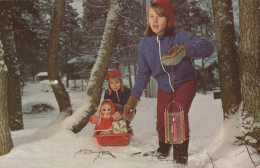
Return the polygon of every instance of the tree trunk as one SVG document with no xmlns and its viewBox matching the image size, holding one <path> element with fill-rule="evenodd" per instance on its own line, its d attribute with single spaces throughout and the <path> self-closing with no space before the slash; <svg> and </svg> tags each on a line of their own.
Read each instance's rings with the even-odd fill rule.
<svg viewBox="0 0 260 168">
<path fill-rule="evenodd" d="M 114 46 L 119 21 L 119 17 L 118 13 L 120 12 L 120 7 L 119 2 L 121 0 L 110 0 L 106 2 L 108 2 L 109 10 L 107 17 L 105 28 L 100 48 L 99 50 L 97 59 L 93 67 L 90 78 L 88 84 L 87 91 L 86 104 L 84 104 L 88 107 L 84 107 L 84 110 L 79 110 L 74 113 L 71 117 L 71 118 L 74 122 L 72 126 L 72 131 L 76 133 L 86 126 L 89 121 L 89 117 L 94 114 L 95 114 L 98 104 L 99 104 L 102 92 L 102 87 L 104 80 L 106 74 L 108 69 L 110 60 L 112 55 L 112 50 Z M 77 117 L 81 117 L 77 119 L 74 118 Z"/>
<path fill-rule="evenodd" d="M 229 115 L 234 113 L 238 111 L 240 105 L 241 99 L 240 89 L 239 72 L 238 56 L 237 47 L 235 44 L 236 41 L 233 17 L 233 13 L 229 11 L 233 11 L 232 6 L 232 0 L 225 1 L 227 0 L 212 0 L 213 11 L 214 19 L 214 23 L 216 35 L 216 43 L 218 55 L 219 72 L 220 78 L 220 84 L 221 94 L 222 106 L 224 114 L 224 118 L 228 118 Z"/>
<path fill-rule="evenodd" d="M 240 68 L 241 89 L 242 101 L 242 112 L 243 126 L 248 125 L 248 121 L 252 121 L 250 128 L 244 128 L 249 132 L 245 133 L 244 131 L 245 136 L 252 137 L 254 140 L 250 142 L 252 146 L 256 148 L 259 155 L 260 151 L 260 125 L 259 127 L 260 119 L 260 18 L 260 0 L 249 0 L 245 1 L 243 0 L 239 0 L 239 5 L 240 39 L 239 44 Z"/>
<path fill-rule="evenodd" d="M 9 126 L 8 106 L 8 97 L 7 78 L 7 74 L 8 72 L 7 67 L 4 62 L 4 53 L 3 46 L 0 40 L 0 91 L 1 89 L 0 96 L 0 101 L 1 99 L 0 108 L 0 156 L 4 155 L 10 152 L 13 147 L 13 143 L 11 138 L 11 134 Z M 0 38 L 1 40 L 1 31 L 0 33 Z"/>
<path fill-rule="evenodd" d="M 72 108 L 70 98 L 65 88 L 64 84 L 63 84 L 59 75 L 58 66 L 58 60 L 57 62 L 58 56 L 60 34 L 60 33 L 62 25 L 64 10 L 65 4 L 65 0 L 55 0 L 53 16 L 52 19 L 50 32 L 48 44 L 48 75 L 50 83 L 54 93 L 59 106 L 59 109 L 63 117 L 68 116 L 72 114 Z"/>
<path fill-rule="evenodd" d="M 23 121 L 22 108 L 21 93 L 20 78 L 19 63 L 16 50 L 16 46 L 14 36 L 13 30 L 11 13 L 11 9 L 6 9 L 2 14 L 0 17 L 1 23 L 0 30 L 2 34 L 2 38 L 3 46 L 5 52 L 5 56 L 4 59 L 8 69 L 8 107 L 10 126 L 12 131 L 24 129 L 23 128 Z"/>
</svg>

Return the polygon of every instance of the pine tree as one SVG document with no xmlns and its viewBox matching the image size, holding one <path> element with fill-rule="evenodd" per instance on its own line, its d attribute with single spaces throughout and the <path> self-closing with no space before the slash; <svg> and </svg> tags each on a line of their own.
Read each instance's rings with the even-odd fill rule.
<svg viewBox="0 0 260 168">
<path fill-rule="evenodd" d="M 61 73 L 63 74 L 64 73 L 68 75 L 69 72 L 67 71 L 69 70 L 68 63 L 69 60 L 77 55 L 78 55 L 78 49 L 81 44 L 77 42 L 79 40 L 80 42 L 80 39 L 75 39 L 76 33 L 80 27 L 79 24 L 79 20 L 78 13 L 75 8 L 74 10 L 70 4 L 74 1 L 72 0 L 69 1 L 65 1 L 65 11 L 63 24 L 61 33 L 62 43 L 61 47 L 62 47 L 60 52 L 61 54 L 59 55 L 60 59 L 59 65 L 61 65 L 59 69 L 61 69 Z M 66 87 L 70 86 L 69 85 L 68 78 L 66 78 Z"/>
<path fill-rule="evenodd" d="M 47 35 L 49 31 L 49 23 L 50 9 L 44 3 L 48 1 L 42 1 L 36 0 L 38 1 L 14 1 L 12 8 L 12 12 L 11 14 L 13 25 L 14 34 L 17 52 L 19 57 L 19 61 L 21 68 L 21 78 L 25 81 L 30 79 L 34 80 L 35 75 L 39 72 L 47 70 L 46 57 L 46 47 Z M 51 3 L 47 5 L 50 6 Z"/>
</svg>

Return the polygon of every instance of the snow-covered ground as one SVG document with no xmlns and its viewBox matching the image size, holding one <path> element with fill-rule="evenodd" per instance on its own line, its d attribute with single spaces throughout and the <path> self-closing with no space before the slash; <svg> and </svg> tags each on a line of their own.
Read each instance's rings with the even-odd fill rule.
<svg viewBox="0 0 260 168">
<path fill-rule="evenodd" d="M 12 132 L 12 136 L 14 147 L 9 154 L 0 157 L 0 168 L 73 168 L 71 167 L 79 168 L 83 167 L 100 168 L 172 168 L 177 167 L 172 160 L 172 154 L 165 160 L 161 161 L 155 158 L 142 156 L 145 152 L 157 149 L 158 145 L 157 133 L 155 128 L 156 116 L 156 98 L 146 98 L 142 97 L 137 109 L 137 113 L 132 123 L 134 134 L 131 138 L 129 146 L 100 146 L 92 135 L 94 126 L 95 125 L 89 124 L 79 133 L 75 134 L 68 130 L 50 123 L 55 120 L 59 112 L 57 103 L 52 92 L 41 92 L 43 86 L 46 91 L 46 83 L 39 83 L 37 84 L 27 84 L 24 89 L 24 93 L 22 99 L 24 112 L 30 112 L 32 105 L 45 103 L 50 105 L 56 109 L 52 111 L 44 112 L 37 114 L 24 114 L 24 130 Z M 214 101 L 212 93 L 205 95 L 197 94 L 192 105 L 189 116 L 190 122 L 191 136 L 189 150 L 189 168 L 249 168 L 254 167 L 244 146 L 233 146 L 234 137 L 237 133 L 236 125 L 237 119 L 235 118 L 223 122 L 221 103 L 220 99 Z M 82 106 L 85 100 L 85 92 L 69 92 L 74 111 Z M 115 158 L 108 154 L 102 155 L 96 152 L 109 151 Z M 252 159 L 258 160 L 257 156 Z M 87 152 L 90 149 L 93 153 Z"/>
</svg>

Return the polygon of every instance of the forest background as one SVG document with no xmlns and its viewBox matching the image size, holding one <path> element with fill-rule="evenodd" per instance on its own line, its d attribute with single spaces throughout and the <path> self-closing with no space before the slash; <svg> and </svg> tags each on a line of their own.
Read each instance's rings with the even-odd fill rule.
<svg viewBox="0 0 260 168">
<path fill-rule="evenodd" d="M 69 80 L 82 79 L 81 87 L 84 91 L 84 86 L 89 85 L 95 63 L 101 54 L 100 50 L 104 36 L 106 23 L 113 1 L 90 0 L 82 1 L 82 8 L 83 12 L 80 16 L 77 9 L 73 8 L 74 0 L 65 0 L 64 16 L 61 25 L 53 27 L 55 19 L 55 9 L 60 5 L 51 0 L 37 1 L 1 1 L 0 13 L 1 41 L 1 50 L 3 50 L 0 61 L 4 60 L 3 67 L 8 66 L 8 85 L 4 85 L 7 89 L 9 103 L 8 108 L 11 130 L 17 130 L 22 129 L 21 93 L 22 87 L 26 82 L 35 82 L 37 73 L 50 71 L 50 48 L 55 45 L 50 45 L 52 31 L 54 35 L 57 27 L 61 29 L 55 34 L 58 38 L 56 60 L 55 68 L 59 71 L 52 76 L 66 77 L 64 82 L 65 88 L 69 87 Z M 217 53 L 213 54 L 211 58 L 198 60 L 201 71 L 198 75 L 200 84 L 198 91 L 204 93 L 220 88 L 224 118 L 229 118 L 241 108 L 242 124 L 246 131 L 240 139 L 243 143 L 250 144 L 259 152 L 259 123 L 260 117 L 259 90 L 259 28 L 259 2 L 256 0 L 235 2 L 232 8 L 232 1 L 210 0 L 174 0 L 175 22 L 177 27 L 201 37 L 206 38 L 215 44 Z M 116 29 L 116 38 L 112 36 L 114 40 L 111 56 L 108 63 L 109 67 L 105 66 L 105 72 L 118 68 L 122 70 L 123 78 L 128 81 L 124 83 L 131 88 L 136 72 L 137 49 L 146 25 L 146 19 L 147 1 L 141 0 L 125 0 L 120 3 L 119 23 Z M 85 121 L 72 129 L 76 133 L 88 122 Z M 217 65 L 210 69 L 211 75 L 210 81 L 206 69 L 209 65 Z M 61 105 L 59 110 L 64 111 L 65 107 Z M 64 117 L 72 113 L 69 109 Z M 98 105 L 96 97 L 94 106 Z M 69 101 L 64 105 L 70 105 Z M 240 10 L 238 14 L 238 6 Z"/>
</svg>

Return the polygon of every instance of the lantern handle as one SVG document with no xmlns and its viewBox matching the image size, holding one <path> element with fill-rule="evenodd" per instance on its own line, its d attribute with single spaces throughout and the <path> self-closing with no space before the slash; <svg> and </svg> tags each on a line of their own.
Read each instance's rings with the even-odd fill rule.
<svg viewBox="0 0 260 168">
<path fill-rule="evenodd" d="M 165 109 L 165 113 L 168 113 L 170 105 L 175 103 L 179 106 L 180 112 L 180 113 L 184 113 L 184 111 L 181 105 L 177 102 L 173 100 L 167 105 L 167 107 Z"/>
</svg>

